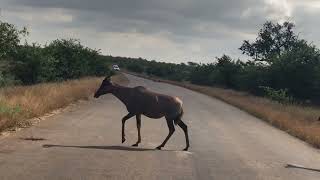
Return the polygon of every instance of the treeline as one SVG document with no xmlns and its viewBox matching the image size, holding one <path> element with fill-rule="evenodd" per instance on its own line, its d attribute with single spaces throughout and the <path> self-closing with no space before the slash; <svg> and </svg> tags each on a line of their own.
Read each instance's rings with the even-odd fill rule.
<svg viewBox="0 0 320 180">
<path fill-rule="evenodd" d="M 320 53 L 318 48 L 304 40 L 299 38 L 294 32 L 294 24 L 287 22 L 282 24 L 269 22 L 266 22 L 258 33 L 257 39 L 253 42 L 245 40 L 240 48 L 243 54 L 249 55 L 250 59 L 246 61 L 242 61 L 238 59 L 233 59 L 226 55 L 214 59 L 212 63 L 204 64 L 198 64 L 193 62 L 177 64 L 149 61 L 142 59 L 115 57 L 104 57 L 108 60 L 118 64 L 122 67 L 135 72 L 148 74 L 172 80 L 185 81 L 189 81 L 195 84 L 213 86 L 217 86 L 245 91 L 262 96 L 266 96 L 282 103 L 307 102 L 320 103 Z"/>
<path fill-rule="evenodd" d="M 122 68 L 124 68 L 130 71 L 138 73 L 144 73 L 150 75 L 156 76 L 172 80 L 180 81 L 184 81 L 189 80 L 188 78 L 190 77 L 190 73 L 193 67 L 187 64 L 183 63 L 179 64 L 160 62 L 154 61 L 156 60 L 149 61 L 145 59 L 141 58 L 118 57 L 108 56 L 107 56 L 102 57 L 108 62 L 119 65 Z"/>
<path fill-rule="evenodd" d="M 294 24 L 287 22 L 280 24 L 278 23 L 266 22 L 259 31 L 256 39 L 252 42 L 245 40 L 240 48 L 241 52 L 249 57 L 246 61 L 231 58 L 230 56 L 226 55 L 213 59 L 212 63 L 202 64 L 191 62 L 178 64 L 150 61 L 140 58 L 132 58 L 105 56 L 101 55 L 99 51 L 83 46 L 78 40 L 72 39 L 60 39 L 43 46 L 34 43 L 30 44 L 26 42 L 22 45 L 22 39 L 29 34 L 25 28 L 20 30 L 11 24 L 0 21 L 0 86 L 16 84 L 32 84 L 53 81 L 58 81 L 86 76 L 101 76 L 112 73 L 109 69 L 110 64 L 117 64 L 121 67 L 137 73 L 143 73 L 168 79 L 178 81 L 187 81 L 201 85 L 216 86 L 250 92 L 257 95 L 268 97 L 283 103 L 302 102 L 307 102 L 320 103 L 320 53 L 319 49 L 305 40 L 298 37 L 294 30 Z"/>
<path fill-rule="evenodd" d="M 86 76 L 102 76 L 111 73 L 106 62 L 101 57 L 99 51 L 83 46 L 77 39 L 63 39 L 55 40 L 44 46 L 34 43 L 30 44 L 26 41 L 22 46 L 21 43 L 22 39 L 28 35 L 28 31 L 24 28 L 21 30 L 17 29 L 14 25 L 0 21 L 0 86 L 5 86 L 18 84 L 27 85 L 44 82 L 58 81 L 83 77 Z"/>
</svg>

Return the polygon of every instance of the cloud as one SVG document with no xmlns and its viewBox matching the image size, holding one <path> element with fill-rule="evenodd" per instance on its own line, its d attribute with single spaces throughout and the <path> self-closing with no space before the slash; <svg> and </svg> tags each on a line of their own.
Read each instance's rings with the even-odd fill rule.
<svg viewBox="0 0 320 180">
<path fill-rule="evenodd" d="M 188 60 L 205 61 L 207 62 L 224 53 L 238 57 L 242 55 L 238 49 L 244 39 L 254 39 L 258 30 L 266 20 L 283 21 L 288 19 L 296 22 L 298 27 L 311 27 L 316 30 L 299 28 L 298 30 L 304 33 L 306 38 L 311 38 L 316 44 L 320 38 L 316 31 L 320 26 L 316 25 L 319 3 L 314 0 L 299 1 L 295 0 L 200 0 L 196 1 L 192 0 L 117 0 L 67 0 L 1 0 L 0 5 L 2 9 L 2 15 L 5 20 L 20 26 L 26 25 L 32 29 L 30 39 L 43 43 L 58 38 L 72 37 L 79 38 L 87 45 L 94 48 L 101 49 L 104 54 L 141 57 L 159 60 L 179 62 Z M 304 20 L 305 16 L 309 19 Z"/>
<path fill-rule="evenodd" d="M 6 16 L 13 17 L 17 18 L 26 23 L 31 23 L 33 22 L 45 24 L 54 23 L 71 23 L 73 19 L 73 16 L 65 11 L 66 10 L 58 8 L 42 9 L 37 9 L 39 10 L 35 11 L 34 12 L 32 8 L 23 7 L 25 8 L 20 8 L 12 9 L 8 12 L 5 8 L 3 12 Z"/>
</svg>

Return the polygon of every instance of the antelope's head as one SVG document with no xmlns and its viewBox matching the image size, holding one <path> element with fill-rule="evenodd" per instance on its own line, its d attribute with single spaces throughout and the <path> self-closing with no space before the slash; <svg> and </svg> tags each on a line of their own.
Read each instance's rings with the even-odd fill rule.
<svg viewBox="0 0 320 180">
<path fill-rule="evenodd" d="M 106 77 L 102 82 L 99 88 L 94 95 L 94 98 L 98 98 L 102 95 L 106 94 L 111 93 L 111 92 L 113 88 L 113 84 L 110 78 L 110 76 L 108 77 Z"/>
</svg>

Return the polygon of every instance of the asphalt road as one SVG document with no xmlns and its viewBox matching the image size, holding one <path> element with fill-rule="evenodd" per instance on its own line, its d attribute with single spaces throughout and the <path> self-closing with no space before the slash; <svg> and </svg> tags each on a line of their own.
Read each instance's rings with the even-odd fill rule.
<svg viewBox="0 0 320 180">
<path fill-rule="evenodd" d="M 319 151 L 252 116 L 238 109 L 213 98 L 179 87 L 127 75 L 130 80 L 129 86 L 143 85 L 157 92 L 163 93 L 180 97 L 184 102 L 184 120 L 189 127 L 191 147 L 188 152 L 179 151 L 185 147 L 183 131 L 176 126 L 176 131 L 163 150 L 154 150 L 166 137 L 168 130 L 164 119 L 156 120 L 142 117 L 142 143 L 137 149 L 129 146 L 137 141 L 137 134 L 134 117 L 127 121 L 126 132 L 127 141 L 121 145 L 121 119 L 126 113 L 125 106 L 113 96 L 107 95 L 97 100 L 93 99 L 52 117 L 30 128 L 25 129 L 6 137 L 0 137 L 0 179 L 54 179 L 58 180 L 103 179 L 141 179 L 150 180 L 155 179 L 164 180 L 195 179 L 238 180 L 265 179 L 320 180 L 320 172 L 297 169 L 288 169 L 284 167 L 288 163 L 294 163 L 313 168 L 320 168 L 320 155 Z M 32 137 L 46 139 L 41 141 L 30 141 L 22 139 Z"/>
</svg>

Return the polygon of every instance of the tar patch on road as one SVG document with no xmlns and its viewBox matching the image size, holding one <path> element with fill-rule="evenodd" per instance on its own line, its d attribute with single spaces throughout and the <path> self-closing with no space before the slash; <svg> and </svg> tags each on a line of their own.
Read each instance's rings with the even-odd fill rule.
<svg viewBox="0 0 320 180">
<path fill-rule="evenodd" d="M 30 137 L 26 137 L 28 138 L 20 138 L 21 140 L 32 141 L 43 141 L 47 139 L 43 138 L 31 137 Z"/>
</svg>

